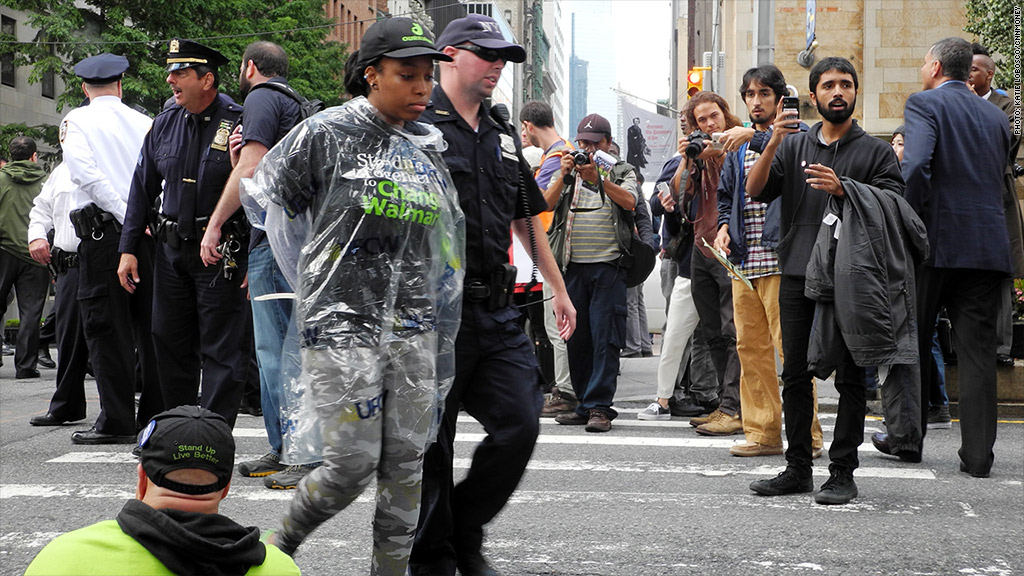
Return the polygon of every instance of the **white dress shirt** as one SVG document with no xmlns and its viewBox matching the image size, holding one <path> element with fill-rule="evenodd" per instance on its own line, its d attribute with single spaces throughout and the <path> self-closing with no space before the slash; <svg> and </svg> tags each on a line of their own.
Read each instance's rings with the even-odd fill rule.
<svg viewBox="0 0 1024 576">
<path fill-rule="evenodd" d="M 87 203 L 76 185 L 72 182 L 67 164 L 63 162 L 54 169 L 44 184 L 40 193 L 34 200 L 34 205 L 30 212 L 30 220 L 28 230 L 28 243 L 40 239 L 47 240 L 47 235 L 50 230 L 54 230 L 54 246 L 68 252 L 76 252 L 79 241 L 69 217 L 70 212 L 80 205 Z"/>
<path fill-rule="evenodd" d="M 126 106 L 115 95 L 95 97 L 88 106 L 71 110 L 60 125 L 60 138 L 65 162 L 69 167 L 72 181 L 82 190 L 81 207 L 93 201 L 104 210 L 112 213 L 123 224 L 133 174 L 137 163 L 144 138 L 153 123 L 149 117 Z"/>
</svg>

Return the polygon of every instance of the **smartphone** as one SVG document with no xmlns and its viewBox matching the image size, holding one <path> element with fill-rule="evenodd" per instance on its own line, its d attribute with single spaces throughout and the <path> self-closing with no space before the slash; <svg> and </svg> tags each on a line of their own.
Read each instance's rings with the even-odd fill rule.
<svg viewBox="0 0 1024 576">
<path fill-rule="evenodd" d="M 787 112 L 792 111 L 797 113 L 797 118 L 799 118 L 799 99 L 795 97 L 788 96 L 783 98 L 782 109 L 783 113 Z M 790 127 L 794 128 L 794 129 L 799 127 L 799 123 L 795 124 L 791 124 Z"/>
<path fill-rule="evenodd" d="M 724 145 L 719 140 L 724 136 L 724 132 L 716 132 L 711 135 L 713 144 L 712 145 L 712 149 L 720 150 L 724 148 Z"/>
</svg>

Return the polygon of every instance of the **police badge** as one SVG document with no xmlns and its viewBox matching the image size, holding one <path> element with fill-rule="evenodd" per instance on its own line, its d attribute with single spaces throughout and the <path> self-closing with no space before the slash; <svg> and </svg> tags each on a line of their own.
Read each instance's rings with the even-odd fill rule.
<svg viewBox="0 0 1024 576">
<path fill-rule="evenodd" d="M 211 144 L 211 148 L 221 151 L 227 151 L 227 147 L 232 123 L 227 120 L 221 120 L 220 125 Z"/>
</svg>

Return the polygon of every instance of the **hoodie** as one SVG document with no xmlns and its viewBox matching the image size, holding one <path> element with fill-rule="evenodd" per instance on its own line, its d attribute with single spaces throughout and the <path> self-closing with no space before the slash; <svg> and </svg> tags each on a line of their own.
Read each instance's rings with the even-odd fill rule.
<svg viewBox="0 0 1024 576">
<path fill-rule="evenodd" d="M 48 544 L 36 557 L 25 572 L 26 576 L 89 576 L 102 574 L 108 576 L 166 576 L 172 574 L 194 576 L 298 576 L 299 570 L 292 560 L 275 547 L 261 543 L 259 530 L 255 527 L 244 527 L 219 514 L 206 514 L 165 509 L 157 510 L 138 500 L 129 500 L 115 520 L 104 521 L 60 536 Z"/>
<path fill-rule="evenodd" d="M 41 190 L 46 173 L 42 166 L 30 160 L 19 160 L 7 163 L 0 171 L 0 249 L 18 258 L 34 265 L 41 266 L 31 258 L 28 248 L 28 234 L 29 216 L 34 200 Z"/>
<path fill-rule="evenodd" d="M 826 146 L 820 139 L 822 123 L 817 123 L 808 131 L 786 136 L 779 146 L 773 159 L 767 183 L 757 199 L 765 203 L 781 197 L 780 240 L 777 249 L 782 275 L 804 277 L 824 214 L 829 194 L 806 185 L 804 167 L 816 163 L 831 167 L 840 178 L 845 178 L 903 195 L 905 185 L 895 153 L 888 143 L 867 134 L 854 119 L 852 126 L 842 138 Z"/>
</svg>

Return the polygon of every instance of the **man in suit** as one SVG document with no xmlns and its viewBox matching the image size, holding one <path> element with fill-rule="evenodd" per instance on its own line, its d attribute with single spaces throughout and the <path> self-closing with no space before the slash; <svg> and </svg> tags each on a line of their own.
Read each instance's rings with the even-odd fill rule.
<svg viewBox="0 0 1024 576">
<path fill-rule="evenodd" d="M 927 357 L 938 308 L 945 306 L 956 329 L 954 338 L 960 368 L 961 470 L 975 477 L 987 477 L 991 471 L 996 433 L 996 307 L 990 306 L 998 297 L 1002 280 L 1012 271 L 1009 237 L 1006 233 L 1003 206 L 1003 177 L 1010 147 L 1010 130 L 1001 111 L 977 98 L 966 85 L 973 55 L 969 42 L 953 36 L 936 42 L 925 55 L 921 73 L 924 91 L 910 96 L 905 106 L 906 142 L 902 171 L 906 184 L 905 197 L 927 226 L 930 252 L 917 284 L 920 357 Z M 929 382 L 931 363 L 922 363 L 922 382 Z M 922 402 L 922 421 L 926 421 L 927 402 Z"/>
<path fill-rule="evenodd" d="M 1004 206 L 1008 232 L 1010 236 L 1011 256 L 1014 269 L 1013 277 L 1024 278 L 1024 245 L 1022 215 L 1015 191 L 1013 165 L 1016 159 L 1021 140 L 1020 136 L 1011 134 L 1011 151 L 1004 175 Z M 992 85 L 996 65 L 985 47 L 977 43 L 972 43 L 973 59 L 966 85 L 979 96 L 997 106 L 1007 115 L 1009 122 L 1013 122 L 1013 106 L 1012 99 L 996 90 Z M 1012 306 L 1013 278 L 1005 278 L 1001 287 L 997 328 L 997 360 L 1000 365 L 1013 366 L 1013 360 L 1009 355 L 1012 342 Z"/>
</svg>

